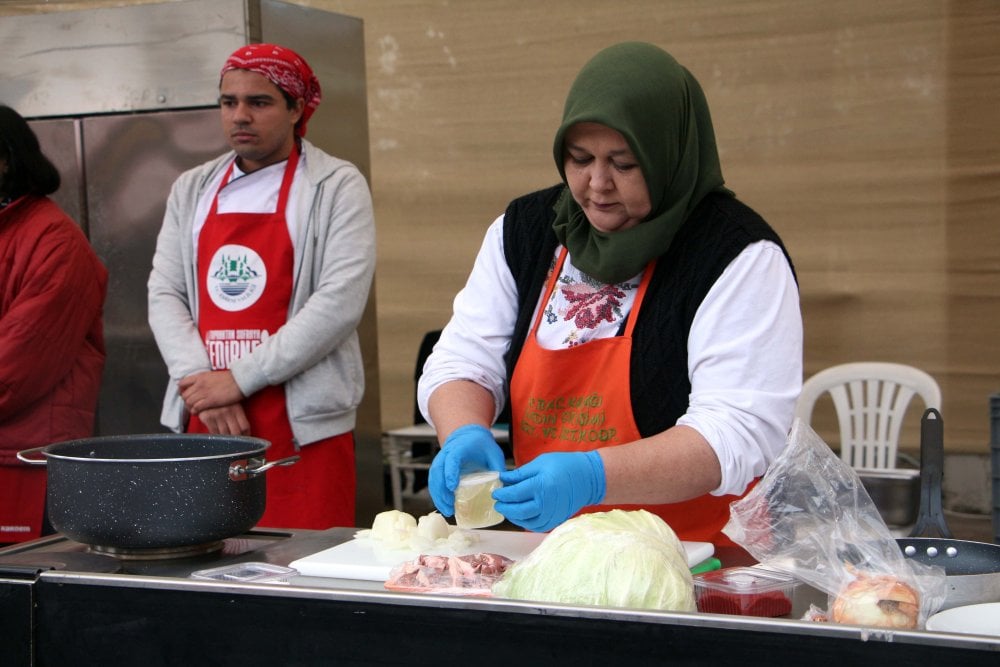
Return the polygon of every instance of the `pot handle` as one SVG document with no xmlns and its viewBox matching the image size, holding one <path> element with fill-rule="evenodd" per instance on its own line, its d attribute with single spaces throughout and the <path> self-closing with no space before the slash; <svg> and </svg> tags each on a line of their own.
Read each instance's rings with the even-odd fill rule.
<svg viewBox="0 0 1000 667">
<path fill-rule="evenodd" d="M 254 467 L 255 460 L 250 461 L 244 460 L 235 461 L 230 465 L 229 472 L 230 479 L 234 481 L 243 481 L 249 477 L 258 475 L 275 466 L 289 466 L 301 459 L 300 455 L 293 455 L 288 457 L 270 462 Z"/>
<path fill-rule="evenodd" d="M 26 457 L 28 455 L 45 450 L 48 446 L 37 447 L 20 451 L 16 453 L 17 460 L 33 465 L 47 465 L 47 459 L 33 459 Z"/>
</svg>

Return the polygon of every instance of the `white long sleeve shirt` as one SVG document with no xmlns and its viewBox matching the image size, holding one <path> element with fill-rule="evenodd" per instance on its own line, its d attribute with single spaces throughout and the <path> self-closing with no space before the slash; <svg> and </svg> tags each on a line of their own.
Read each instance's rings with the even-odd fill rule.
<svg viewBox="0 0 1000 667">
<path fill-rule="evenodd" d="M 722 482 L 713 495 L 741 494 L 753 479 L 760 476 L 783 449 L 802 381 L 803 330 L 796 281 L 781 249 L 770 241 L 759 241 L 745 248 L 724 271 L 699 307 L 688 338 L 688 374 L 692 389 L 687 410 L 676 424 L 691 427 L 701 434 L 715 451 L 722 469 Z M 454 312 L 425 366 L 418 385 L 418 406 L 430 423 L 428 400 L 436 388 L 452 380 L 470 380 L 492 393 L 497 415 L 506 401 L 506 370 L 504 356 L 510 345 L 518 310 L 516 287 L 503 253 L 503 215 L 490 225 L 466 285 L 454 299 Z M 583 331 L 559 315 L 567 307 L 561 290 L 554 290 L 538 331 L 538 343 L 545 349 L 561 349 L 593 339 L 616 335 L 621 322 L 630 312 L 640 276 L 620 285 L 625 293 L 614 320 Z M 573 266 L 568 256 L 559 279 L 571 285 L 593 282 Z"/>
</svg>

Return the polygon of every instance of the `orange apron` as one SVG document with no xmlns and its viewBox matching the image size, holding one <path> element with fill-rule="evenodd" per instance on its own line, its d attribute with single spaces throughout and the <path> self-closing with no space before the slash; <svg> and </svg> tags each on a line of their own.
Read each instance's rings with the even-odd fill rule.
<svg viewBox="0 0 1000 667">
<path fill-rule="evenodd" d="M 514 440 L 514 461 L 519 467 L 543 453 L 555 451 L 586 451 L 629 443 L 642 438 L 633 416 L 630 389 L 630 364 L 633 330 L 655 266 L 655 260 L 645 271 L 627 320 L 624 335 L 594 340 L 570 348 L 550 350 L 541 347 L 535 338 L 545 307 L 540 308 L 519 356 L 511 381 L 512 429 L 516 429 Z M 583 512 L 605 511 L 616 508 L 628 510 L 645 509 L 662 517 L 682 540 L 731 545 L 731 541 L 719 531 L 729 519 L 729 505 L 739 497 L 707 495 L 677 503 L 649 505 L 602 505 L 585 508 Z M 559 277 L 567 252 L 564 247 L 548 280 L 541 304 L 548 303 Z"/>
<path fill-rule="evenodd" d="M 293 288 L 294 248 L 289 235 L 285 213 L 299 157 L 298 149 L 293 150 L 287 162 L 274 213 L 218 213 L 218 194 L 229 181 L 233 168 L 231 163 L 215 195 L 198 240 L 199 292 L 199 327 L 214 370 L 227 369 L 232 362 L 253 350 L 286 323 Z M 259 526 L 318 529 L 354 525 L 355 470 L 353 433 L 348 432 L 300 448 L 295 445 L 287 412 L 283 385 L 268 385 L 242 402 L 253 436 L 269 440 L 268 461 L 298 453 L 302 459 L 291 466 L 270 469 L 266 474 L 267 505 Z M 205 433 L 207 429 L 197 416 L 190 417 L 188 432 Z"/>
</svg>

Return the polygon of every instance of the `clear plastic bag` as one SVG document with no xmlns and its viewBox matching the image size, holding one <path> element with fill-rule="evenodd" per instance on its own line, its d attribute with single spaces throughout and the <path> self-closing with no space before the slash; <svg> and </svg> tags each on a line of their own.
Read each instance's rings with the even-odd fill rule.
<svg viewBox="0 0 1000 667">
<path fill-rule="evenodd" d="M 402 563 L 393 568 L 384 586 L 387 590 L 414 593 L 431 593 L 445 595 L 479 597 L 490 597 L 493 584 L 500 579 L 514 561 L 502 555 L 487 553 L 464 555 L 421 555 L 417 559 Z"/>
<path fill-rule="evenodd" d="M 788 438 L 787 446 L 751 492 L 731 505 L 731 518 L 722 531 L 766 567 L 788 573 L 829 594 L 830 611 L 814 610 L 808 618 L 891 628 L 920 628 L 944 601 L 947 585 L 943 568 L 926 566 L 905 557 L 854 470 L 836 455 L 809 426 L 796 419 Z"/>
</svg>

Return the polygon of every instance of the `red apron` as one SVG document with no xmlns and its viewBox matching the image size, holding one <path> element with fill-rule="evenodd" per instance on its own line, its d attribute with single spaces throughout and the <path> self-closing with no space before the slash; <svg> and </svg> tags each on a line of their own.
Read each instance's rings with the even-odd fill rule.
<svg viewBox="0 0 1000 667">
<path fill-rule="evenodd" d="M 656 262 L 645 271 L 628 317 L 624 335 L 594 340 L 570 348 L 547 350 L 538 345 L 536 338 L 544 307 L 540 308 L 519 357 L 511 381 L 511 403 L 514 417 L 512 427 L 516 429 L 514 452 L 515 462 L 519 466 L 548 451 L 586 451 L 629 443 L 642 438 L 633 417 L 630 390 L 630 363 L 633 329 Z M 602 505 L 585 508 L 585 512 L 605 511 L 616 508 L 630 510 L 645 509 L 662 517 L 682 540 L 731 545 L 731 541 L 719 531 L 729 519 L 729 506 L 738 496 L 715 496 L 707 495 L 678 503 L 651 505 Z M 542 302 L 547 304 L 557 283 L 567 252 L 564 248 L 546 286 Z"/>
<path fill-rule="evenodd" d="M 300 154 L 295 148 L 287 161 L 274 213 L 218 213 L 218 194 L 229 181 L 233 168 L 232 163 L 223 178 L 198 238 L 199 296 L 199 327 L 214 370 L 228 369 L 232 362 L 253 350 L 286 323 L 293 287 L 294 249 L 288 230 L 285 213 Z M 270 385 L 242 401 L 252 435 L 271 441 L 267 460 L 274 460 L 298 453 L 302 459 L 291 466 L 273 468 L 266 473 L 267 507 L 258 525 L 277 527 L 318 529 L 354 525 L 355 471 L 353 434 L 349 432 L 299 448 L 295 444 L 287 412 L 283 385 Z M 197 416 L 190 417 L 188 432 L 205 433 L 207 429 Z"/>
<path fill-rule="evenodd" d="M 0 466 L 0 544 L 29 541 L 41 536 L 46 493 L 46 469 L 25 464 L 21 466 Z"/>
</svg>

